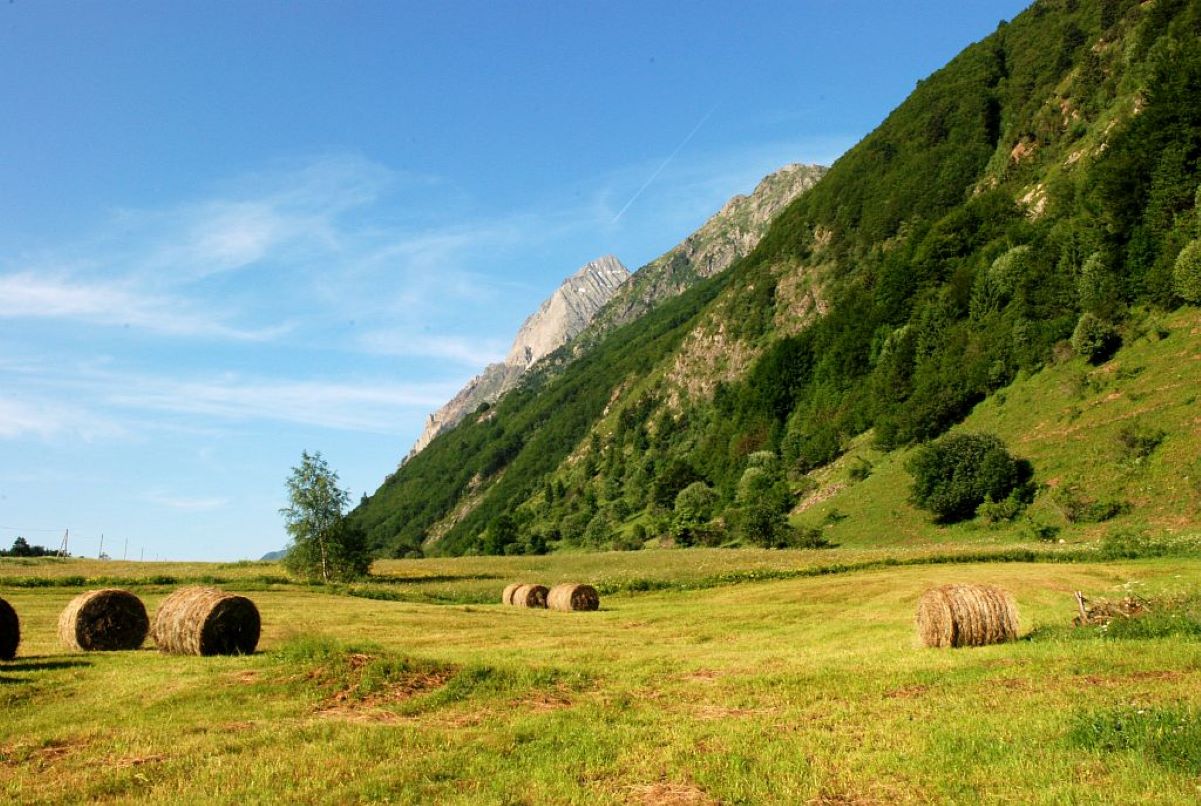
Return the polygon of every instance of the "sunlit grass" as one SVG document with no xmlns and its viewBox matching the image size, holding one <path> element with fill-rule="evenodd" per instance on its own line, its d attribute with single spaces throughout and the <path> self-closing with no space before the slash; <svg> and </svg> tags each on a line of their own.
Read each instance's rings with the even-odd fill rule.
<svg viewBox="0 0 1201 806">
<path fill-rule="evenodd" d="M 912 624 L 916 600 L 927 586 L 950 581 L 990 582 L 1014 591 L 1022 611 L 1023 630 L 1071 623 L 1076 588 L 1097 596 L 1176 596 L 1195 590 L 1201 558 L 1160 558 L 1120 563 L 922 565 L 710 587 L 607 594 L 596 614 L 568 614 L 475 604 L 422 604 L 366 600 L 290 585 L 252 593 L 265 620 L 260 652 L 248 658 L 165 657 L 152 650 L 92 655 L 64 653 L 54 642 L 54 621 L 75 590 L 64 588 L 1 588 L 22 616 L 25 638 L 17 662 L 0 665 L 0 791 L 6 801 L 316 802 L 619 803 L 677 799 L 684 802 L 931 801 L 1114 802 L 1182 802 L 1196 793 L 1187 744 L 1156 751 L 1187 762 L 1142 763 L 1138 751 L 1111 742 L 1085 747 L 1073 737 L 1090 718 L 1104 727 L 1130 706 L 1188 715 L 1201 705 L 1201 642 L 1169 637 L 1034 641 L 951 652 L 918 649 Z M 642 567 L 617 555 L 487 559 L 384 564 L 380 572 L 421 585 L 491 585 L 496 595 L 511 577 L 591 579 L 604 573 L 703 579 L 722 573 L 795 567 L 803 553 L 677 552 L 699 562 L 686 571 L 646 552 Z M 138 588 L 152 612 L 169 587 Z"/>
</svg>

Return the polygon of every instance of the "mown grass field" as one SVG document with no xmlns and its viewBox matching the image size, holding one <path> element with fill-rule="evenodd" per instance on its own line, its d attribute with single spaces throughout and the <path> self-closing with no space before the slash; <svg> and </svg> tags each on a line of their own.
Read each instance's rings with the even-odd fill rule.
<svg viewBox="0 0 1201 806">
<path fill-rule="evenodd" d="M 1198 591 L 1201 557 L 1174 557 L 1115 562 L 942 564 L 870 568 L 820 576 L 755 579 L 755 573 L 805 569 L 816 553 L 694 550 L 528 558 L 382 562 L 378 587 L 432 591 L 425 601 L 383 601 L 272 581 L 279 569 L 269 565 L 178 565 L 169 572 L 180 580 L 209 576 L 254 597 L 263 615 L 264 637 L 255 656 L 226 658 L 167 657 L 151 649 L 107 654 L 66 653 L 55 642 L 56 615 L 80 587 L 0 587 L 22 616 L 24 638 L 17 661 L 0 664 L 0 798 L 7 802 L 164 802 L 653 803 L 903 803 L 907 802 L 1182 803 L 1201 796 L 1201 642 L 1190 635 L 1136 639 L 1105 638 L 1094 628 L 1072 631 L 1073 590 L 1110 597 Z M 955 650 L 920 649 L 912 626 L 916 600 L 928 586 L 952 581 L 989 582 L 1014 591 L 1031 638 L 1003 646 Z M 618 589 L 604 597 L 601 612 L 567 614 L 440 599 L 449 592 L 466 601 L 524 575 L 536 579 L 663 579 L 673 584 L 661 590 Z M 10 582 L 38 575 L 163 577 L 167 569 L 80 561 L 18 565 L 0 560 L 0 574 Z M 133 585 L 152 612 L 172 584 Z"/>
</svg>

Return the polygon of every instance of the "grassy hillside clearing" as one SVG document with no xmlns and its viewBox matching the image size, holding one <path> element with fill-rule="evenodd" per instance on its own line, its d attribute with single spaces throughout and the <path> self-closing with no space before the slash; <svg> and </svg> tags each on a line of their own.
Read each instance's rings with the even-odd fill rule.
<svg viewBox="0 0 1201 806">
<path fill-rule="evenodd" d="M 260 653 L 242 658 L 165 657 L 152 650 L 98 655 L 67 654 L 54 645 L 54 621 L 73 589 L 0 587 L 22 616 L 25 638 L 18 660 L 0 666 L 0 791 L 9 803 L 143 800 L 228 802 L 659 803 L 1133 802 L 1179 803 L 1195 797 L 1201 764 L 1201 644 L 1194 638 L 1110 639 L 1093 628 L 1071 632 L 1075 588 L 1096 596 L 1197 592 L 1201 558 L 1162 558 L 1118 563 L 930 565 L 682 590 L 609 594 L 594 615 L 515 610 L 498 604 L 441 606 L 371 601 L 282 585 L 254 592 L 266 625 Z M 594 575 L 603 559 L 642 562 L 667 574 L 659 555 L 673 554 L 676 581 L 796 565 L 799 553 L 694 551 L 399 563 L 380 569 L 419 587 L 489 575 L 494 594 L 518 571 L 546 580 Z M 914 603 L 926 587 L 951 581 L 988 582 L 1013 590 L 1022 610 L 1023 632 L 1042 626 L 1033 640 L 982 649 L 939 651 L 917 649 L 913 623 Z M 152 612 L 168 587 L 138 588 Z M 85 575 L 103 563 L 78 563 Z M 509 563 L 547 561 L 541 568 Z"/>
<path fill-rule="evenodd" d="M 1188 307 L 1171 315 L 1136 320 L 1127 334 L 1127 346 L 1099 367 L 1074 356 L 1030 376 L 1024 376 L 977 406 L 955 431 L 997 434 L 1015 455 L 1031 461 L 1040 487 L 1033 505 L 1014 521 L 991 524 L 983 517 L 950 526 L 938 526 L 907 502 L 911 480 L 903 465 L 909 451 L 882 453 L 873 447 L 871 433 L 859 438 L 839 461 L 812 474 L 819 486 L 801 500 L 792 520 L 798 524 L 823 526 L 828 538 L 847 548 L 1037 541 L 1032 526 L 1052 527 L 1045 537 L 1072 545 L 1090 543 L 1120 530 L 1170 537 L 1189 533 L 1201 519 L 1201 432 L 1197 397 L 1201 392 L 1201 311 Z M 1099 522 L 1071 508 L 1107 504 L 1114 513 Z M 869 464 L 868 477 L 856 482 L 853 471 Z"/>
</svg>

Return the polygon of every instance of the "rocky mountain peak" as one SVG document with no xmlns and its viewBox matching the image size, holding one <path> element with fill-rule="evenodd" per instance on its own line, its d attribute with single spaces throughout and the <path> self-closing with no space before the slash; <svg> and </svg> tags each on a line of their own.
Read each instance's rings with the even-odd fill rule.
<svg viewBox="0 0 1201 806">
<path fill-rule="evenodd" d="M 522 325 L 515 338 L 505 363 L 526 368 L 559 347 L 582 330 L 619 287 L 624 284 L 630 275 L 628 270 L 615 256 L 607 255 L 590 262 L 565 280 L 555 292 Z"/>
<path fill-rule="evenodd" d="M 428 417 L 423 431 L 407 457 L 411 457 L 425 448 L 434 437 L 454 426 L 484 403 L 493 403 L 516 385 L 526 370 L 544 356 L 562 346 L 586 327 L 598 311 L 629 278 L 630 272 L 615 256 L 607 255 L 588 263 L 566 279 L 521 326 L 504 361 L 489 365 L 446 404 Z"/>
</svg>

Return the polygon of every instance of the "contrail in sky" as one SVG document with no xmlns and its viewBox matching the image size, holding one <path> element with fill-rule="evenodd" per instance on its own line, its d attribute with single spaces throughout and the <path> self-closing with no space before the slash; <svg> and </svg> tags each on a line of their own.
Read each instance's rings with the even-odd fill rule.
<svg viewBox="0 0 1201 806">
<path fill-rule="evenodd" d="M 629 208 L 698 132 L 718 108 L 715 104 L 702 118 L 688 134 L 668 156 L 613 218 L 611 224 L 617 223 Z"/>
</svg>

